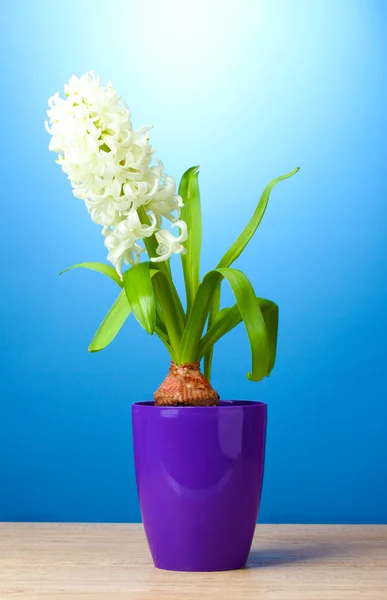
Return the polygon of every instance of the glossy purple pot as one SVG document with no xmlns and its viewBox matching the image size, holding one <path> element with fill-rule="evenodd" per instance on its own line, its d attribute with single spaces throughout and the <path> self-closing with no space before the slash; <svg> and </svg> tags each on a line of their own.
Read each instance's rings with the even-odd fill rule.
<svg viewBox="0 0 387 600">
<path fill-rule="evenodd" d="M 247 560 L 257 519 L 263 477 L 266 429 L 266 404 L 257 402 L 231 401 L 216 407 L 156 407 L 151 402 L 135 403 L 132 409 L 135 466 L 141 513 L 151 553 L 156 567 L 175 571 L 213 571 L 243 568 Z"/>
</svg>

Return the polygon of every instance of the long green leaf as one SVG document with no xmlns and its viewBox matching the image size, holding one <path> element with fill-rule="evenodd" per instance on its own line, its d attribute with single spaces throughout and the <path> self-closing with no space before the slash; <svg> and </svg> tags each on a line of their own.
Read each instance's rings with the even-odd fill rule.
<svg viewBox="0 0 387 600">
<path fill-rule="evenodd" d="M 191 309 L 195 295 L 200 283 L 200 257 L 202 234 L 202 226 L 200 196 L 198 178 L 198 165 L 189 169 L 183 174 L 179 187 L 179 195 L 182 197 L 184 205 L 181 210 L 181 219 L 186 222 L 188 229 L 188 240 L 182 244 L 187 250 L 186 254 L 181 254 L 182 265 L 186 290 L 187 302 L 187 314 Z"/>
<path fill-rule="evenodd" d="M 276 358 L 277 346 L 278 327 L 279 321 L 279 308 L 277 304 L 268 300 L 259 299 L 261 307 L 262 312 L 265 320 L 268 336 L 270 355 L 270 359 L 268 369 L 268 376 L 274 368 Z"/>
<path fill-rule="evenodd" d="M 207 327 L 208 331 L 211 328 L 218 313 L 220 305 L 220 297 L 221 293 L 220 286 L 217 286 L 210 303 L 209 308 Z M 211 376 L 212 362 L 214 346 L 212 345 L 204 355 L 204 375 L 210 382 Z"/>
<path fill-rule="evenodd" d="M 179 363 L 193 362 L 199 358 L 200 340 L 207 317 L 210 303 L 217 287 L 223 278 L 227 280 L 232 289 L 249 338 L 252 360 L 252 372 L 247 374 L 248 378 L 254 381 L 259 381 L 267 374 L 270 360 L 270 350 L 266 326 L 252 286 L 245 274 L 238 270 L 227 268 L 218 268 L 208 273 L 199 287 L 182 339 Z"/>
<path fill-rule="evenodd" d="M 271 191 L 276 184 L 292 176 L 299 171 L 299 166 L 289 173 L 272 180 L 264 190 L 254 213 L 248 224 L 236 240 L 218 263 L 218 268 L 228 267 L 238 258 L 253 236 L 259 225 L 262 219 L 269 201 Z M 208 331 L 212 325 L 220 306 L 220 292 L 218 292 L 218 296 L 214 295 L 213 299 L 209 306 Z M 204 372 L 209 381 L 210 380 L 213 352 L 213 346 L 211 346 L 204 356 Z"/>
<path fill-rule="evenodd" d="M 199 358 L 201 358 L 209 352 L 217 341 L 236 326 L 242 322 L 242 317 L 237 303 L 231 307 L 222 309 L 216 316 L 212 326 L 203 337 L 199 346 Z M 268 367 L 267 375 L 269 375 L 274 366 L 276 354 L 276 347 L 278 327 L 278 306 L 274 303 L 265 299 L 257 298 L 266 327 L 268 338 L 270 359 Z"/>
<path fill-rule="evenodd" d="M 281 181 L 289 178 L 299 171 L 299 167 L 297 167 L 289 173 L 272 180 L 265 188 L 254 213 L 248 224 L 236 240 L 218 263 L 218 268 L 229 267 L 241 254 L 253 236 L 259 225 L 262 219 L 269 201 L 270 194 L 275 185 Z"/>
<path fill-rule="evenodd" d="M 215 317 L 211 327 L 209 327 L 206 333 L 202 338 L 199 345 L 199 351 L 198 353 L 201 358 L 210 351 L 219 339 L 243 321 L 237 303 L 233 307 L 223 308 Z"/>
<path fill-rule="evenodd" d="M 178 311 L 176 311 L 173 299 L 173 289 L 171 281 L 167 274 L 157 269 L 151 269 L 150 274 L 153 286 L 155 297 L 160 306 L 163 323 L 165 326 L 169 342 L 173 352 L 174 361 L 179 352 L 181 339 L 185 325 L 185 320 L 183 315 Z"/>
<path fill-rule="evenodd" d="M 105 348 L 112 342 L 130 314 L 131 310 L 126 295 L 125 290 L 122 290 L 112 306 L 101 323 L 92 341 L 89 346 L 89 352 L 97 352 Z"/>
<path fill-rule="evenodd" d="M 167 331 L 162 314 L 161 308 L 159 304 L 156 304 L 156 320 L 155 327 L 156 327 L 160 330 L 167 336 Z"/>
<path fill-rule="evenodd" d="M 148 261 L 134 265 L 124 273 L 123 278 L 124 287 L 130 307 L 136 319 L 143 328 L 151 335 L 153 334 L 156 320 L 156 309 L 154 293 L 150 273 L 150 263 Z"/>
<path fill-rule="evenodd" d="M 107 276 L 120 286 L 122 289 L 123 283 L 115 269 L 111 266 L 103 263 L 95 262 L 84 262 L 82 263 L 76 264 L 65 269 L 60 272 L 59 275 L 76 268 L 83 268 L 99 272 Z"/>
</svg>

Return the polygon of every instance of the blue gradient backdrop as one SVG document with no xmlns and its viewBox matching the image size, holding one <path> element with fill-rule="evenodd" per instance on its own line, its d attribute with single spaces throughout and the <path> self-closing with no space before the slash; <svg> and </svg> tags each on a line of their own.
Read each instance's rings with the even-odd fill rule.
<svg viewBox="0 0 387 600">
<path fill-rule="evenodd" d="M 301 165 L 300 174 L 276 188 L 260 231 L 238 263 L 250 276 L 258 294 L 279 302 L 281 317 L 277 367 L 270 378 L 256 385 L 246 380 L 250 353 L 243 328 L 238 328 L 217 346 L 214 364 L 214 385 L 224 398 L 261 399 L 269 404 L 267 466 L 260 518 L 265 522 L 387 523 L 386 423 L 387 419 L 386 362 L 386 213 L 386 42 L 387 6 L 382 0 L 268 1 L 220 2 L 201 0 L 194 5 L 178 0 L 109 3 L 103 10 L 94 1 L 54 3 L 45 1 L 8 3 L 1 46 L 2 66 L 2 243 L 0 454 L 0 520 L 99 521 L 139 521 L 131 447 L 130 406 L 133 401 L 150 398 L 166 373 L 169 359 L 157 339 L 150 339 L 131 318 L 113 345 L 100 354 L 88 355 L 87 345 L 116 294 L 115 286 L 96 273 L 78 271 L 59 278 L 60 269 L 83 260 L 105 260 L 102 238 L 47 149 L 49 139 L 43 128 L 47 100 L 72 75 L 95 69 L 105 82 L 110 78 L 131 107 L 134 125 L 155 124 L 152 140 L 169 173 L 178 178 L 186 168 L 200 163 L 204 226 L 203 269 L 213 266 L 247 221 L 267 180 Z"/>
</svg>

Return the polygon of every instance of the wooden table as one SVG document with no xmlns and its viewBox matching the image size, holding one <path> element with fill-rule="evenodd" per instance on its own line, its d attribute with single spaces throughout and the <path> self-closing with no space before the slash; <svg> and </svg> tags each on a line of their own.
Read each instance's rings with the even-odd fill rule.
<svg viewBox="0 0 387 600">
<path fill-rule="evenodd" d="M 247 569 L 238 571 L 210 573 L 178 573 L 158 570 L 153 567 L 141 524 L 20 524 L 0 523 L 0 598 L 20 600 L 144 600 L 151 599 L 178 600 L 182 599 L 241 600 L 387 600 L 387 526 L 258 525 Z"/>
</svg>

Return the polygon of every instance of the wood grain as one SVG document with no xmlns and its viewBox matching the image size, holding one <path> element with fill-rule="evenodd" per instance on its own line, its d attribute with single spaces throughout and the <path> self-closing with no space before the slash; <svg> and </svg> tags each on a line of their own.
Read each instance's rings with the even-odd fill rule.
<svg viewBox="0 0 387 600">
<path fill-rule="evenodd" d="M 245 600 L 387 600 L 387 526 L 258 525 L 248 567 L 239 571 L 203 574 L 197 573 L 177 573 L 158 570 L 153 567 L 141 525 L 97 524 L 20 524 L 0 523 L 0 598 L 20 600 L 178 600 L 182 599 Z"/>
</svg>

